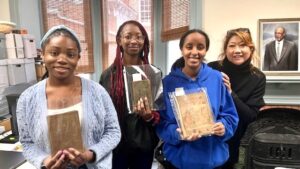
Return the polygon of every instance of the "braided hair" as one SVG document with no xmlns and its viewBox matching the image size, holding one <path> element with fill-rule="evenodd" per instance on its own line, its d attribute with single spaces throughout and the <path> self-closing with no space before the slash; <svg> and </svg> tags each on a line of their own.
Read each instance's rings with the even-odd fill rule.
<svg viewBox="0 0 300 169">
<path fill-rule="evenodd" d="M 119 117 L 123 117 L 123 108 L 125 103 L 124 91 L 123 70 L 123 48 L 117 43 L 116 54 L 115 61 L 114 59 L 113 65 L 116 69 L 115 74 L 113 71 L 110 79 L 112 84 L 110 94 L 115 105 Z M 149 63 L 148 59 L 149 49 L 149 39 L 146 31 L 144 27 L 138 22 L 133 20 L 131 20 L 124 22 L 119 28 L 116 37 L 116 43 L 120 37 L 121 39 L 121 34 L 123 30 L 123 29 L 126 25 L 131 24 L 136 25 L 140 30 L 143 36 L 145 37 L 143 49 L 140 54 L 139 56 L 145 65 Z"/>
</svg>

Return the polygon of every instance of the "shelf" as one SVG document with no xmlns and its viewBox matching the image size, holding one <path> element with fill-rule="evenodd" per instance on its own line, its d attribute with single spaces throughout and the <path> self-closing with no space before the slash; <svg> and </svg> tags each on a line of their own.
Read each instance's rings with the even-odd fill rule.
<svg viewBox="0 0 300 169">
<path fill-rule="evenodd" d="M 267 76 L 266 79 L 267 83 L 300 83 L 300 76 Z"/>
<path fill-rule="evenodd" d="M 271 95 L 265 95 L 264 98 L 266 104 L 269 105 L 300 105 L 300 96 L 289 96 L 279 95 L 275 95 L 269 96 Z"/>
</svg>

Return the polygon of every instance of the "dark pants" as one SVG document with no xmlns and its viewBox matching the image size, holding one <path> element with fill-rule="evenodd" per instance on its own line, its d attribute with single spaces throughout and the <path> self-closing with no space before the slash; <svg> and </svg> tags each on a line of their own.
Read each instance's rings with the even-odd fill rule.
<svg viewBox="0 0 300 169">
<path fill-rule="evenodd" d="M 69 163 L 66 168 L 67 169 L 88 169 L 86 165 L 87 164 L 84 164 L 78 167 L 73 166 L 71 163 Z"/>
<path fill-rule="evenodd" d="M 171 162 L 165 161 L 163 167 L 164 165 L 164 169 L 179 169 L 177 168 L 170 163 Z"/>
<path fill-rule="evenodd" d="M 229 147 L 229 158 L 226 163 L 221 166 L 221 169 L 234 169 L 234 165 L 238 163 L 239 157 L 239 153 L 240 141 L 244 134 L 247 127 L 247 125 L 243 125 L 239 123 L 238 127 L 233 137 L 228 140 L 227 142 Z"/>
<path fill-rule="evenodd" d="M 239 153 L 239 149 L 240 141 L 234 138 L 228 141 L 229 149 L 229 153 L 230 157 L 229 158 L 226 162 L 226 163 L 222 165 L 220 169 L 234 169 L 234 166 L 237 162 L 238 164 Z"/>
<path fill-rule="evenodd" d="M 131 152 L 123 151 L 114 151 L 113 154 L 113 162 L 112 169 L 151 169 L 153 160 L 153 152 L 150 152 L 146 153 L 141 151 L 137 151 L 131 150 Z"/>
<path fill-rule="evenodd" d="M 81 166 L 77 169 L 88 169 L 86 165 L 85 164 Z"/>
<path fill-rule="evenodd" d="M 166 165 L 164 165 L 164 169 L 179 169 L 175 167 L 170 163 Z M 214 168 L 217 169 L 222 169 L 222 167 L 216 167 L 218 168 Z"/>
</svg>

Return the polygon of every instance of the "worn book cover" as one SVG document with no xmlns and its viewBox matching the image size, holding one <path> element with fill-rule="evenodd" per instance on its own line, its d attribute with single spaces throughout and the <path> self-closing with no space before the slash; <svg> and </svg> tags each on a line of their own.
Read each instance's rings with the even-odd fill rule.
<svg viewBox="0 0 300 169">
<path fill-rule="evenodd" d="M 147 80 L 132 81 L 132 94 L 133 104 L 134 106 L 137 105 L 138 100 L 141 98 L 147 97 L 149 104 L 149 105 L 152 110 L 153 106 L 152 95 L 151 91 L 151 87 L 150 80 L 149 80 L 145 79 Z"/>
<path fill-rule="evenodd" d="M 51 151 L 52 156 L 54 155 L 60 150 L 72 147 L 82 152 L 84 151 L 83 143 L 81 133 L 78 111 L 71 111 L 69 112 L 47 116 L 48 128 L 49 132 L 49 136 Z"/>
<path fill-rule="evenodd" d="M 161 80 L 162 76 L 162 72 L 157 68 L 151 65 L 147 64 L 143 65 L 137 65 L 125 66 L 123 70 L 124 79 L 123 77 L 124 82 L 126 101 L 126 105 L 129 111 L 129 114 L 133 112 L 133 108 L 136 104 L 139 98 L 144 97 L 146 96 L 149 102 L 151 110 L 161 110 L 165 109 L 164 103 L 162 95 L 162 82 Z"/>
<path fill-rule="evenodd" d="M 212 129 L 214 124 L 214 119 L 211 110 L 209 102 L 205 92 L 196 92 L 198 93 L 184 94 L 186 95 L 174 96 L 177 98 L 175 98 L 177 113 L 178 120 L 180 124 L 183 134 L 184 137 L 189 136 L 194 133 L 200 134 L 203 135 L 209 135 L 212 133 Z"/>
</svg>

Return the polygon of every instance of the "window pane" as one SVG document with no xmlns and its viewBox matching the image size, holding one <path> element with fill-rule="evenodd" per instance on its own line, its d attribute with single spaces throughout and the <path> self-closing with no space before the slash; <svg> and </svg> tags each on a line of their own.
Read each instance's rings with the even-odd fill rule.
<svg viewBox="0 0 300 169">
<path fill-rule="evenodd" d="M 185 32 L 189 29 L 189 24 L 190 12 L 189 14 L 190 8 L 190 0 L 165 0 L 161 3 L 163 3 L 163 27 L 161 35 L 162 40 L 165 41 L 177 39 Z"/>
<path fill-rule="evenodd" d="M 181 51 L 179 47 L 179 40 L 171 40 L 173 41 L 168 41 L 167 54 L 168 52 L 167 61 L 167 75 L 170 72 L 172 65 L 177 59 L 181 57 Z"/>
<path fill-rule="evenodd" d="M 148 34 L 150 42 L 150 49 L 149 62 L 151 59 L 151 55 L 152 31 L 151 33 L 152 26 L 151 19 L 152 5 L 151 0 L 137 0 L 133 1 L 123 0 L 103 0 L 102 8 L 103 14 L 102 12 L 103 19 L 102 17 L 103 29 L 103 50 L 103 69 L 107 68 L 108 66 L 112 64 L 115 58 L 116 51 L 116 37 L 117 31 L 120 25 L 124 22 L 128 20 L 136 20 L 140 22 L 145 28 Z M 146 7 L 150 10 L 145 11 Z"/>
</svg>

